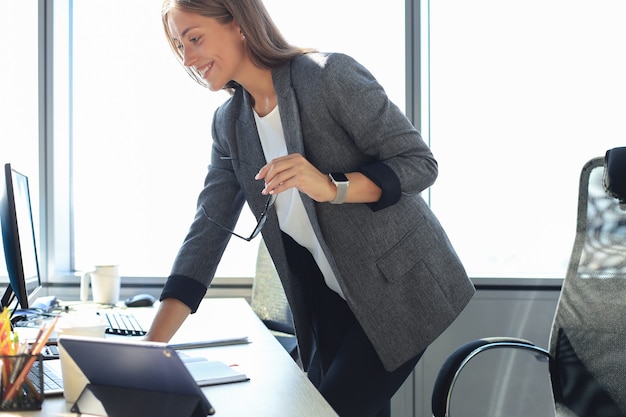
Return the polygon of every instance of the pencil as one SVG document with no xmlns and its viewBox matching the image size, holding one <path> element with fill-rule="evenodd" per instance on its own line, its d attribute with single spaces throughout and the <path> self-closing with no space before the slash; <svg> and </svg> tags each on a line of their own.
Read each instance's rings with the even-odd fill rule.
<svg viewBox="0 0 626 417">
<path fill-rule="evenodd" d="M 57 316 L 49 327 L 45 332 L 31 353 L 31 355 L 26 364 L 19 374 L 15 382 L 8 390 L 3 400 L 2 405 L 4 406 L 6 403 L 14 398 L 19 388 L 24 382 L 29 372 L 41 351 L 47 342 L 60 316 Z"/>
</svg>

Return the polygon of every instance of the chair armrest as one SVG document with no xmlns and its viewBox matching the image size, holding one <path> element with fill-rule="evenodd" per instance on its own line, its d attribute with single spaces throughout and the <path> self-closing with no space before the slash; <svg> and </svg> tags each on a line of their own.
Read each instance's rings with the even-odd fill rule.
<svg viewBox="0 0 626 417">
<path fill-rule="evenodd" d="M 274 320 L 264 319 L 262 321 L 268 329 L 279 332 L 291 335 L 295 335 L 295 331 L 294 327 L 288 324 L 284 323 Z"/>
<path fill-rule="evenodd" d="M 450 354 L 442 366 L 439 372 L 434 385 L 432 397 L 432 411 L 434 417 L 447 417 L 450 403 L 451 394 L 455 383 L 462 369 L 468 362 L 479 354 L 487 350 L 495 348 L 508 348 L 529 350 L 537 353 L 538 359 L 542 360 L 546 360 L 552 363 L 552 359 L 548 351 L 527 340 L 509 337 L 493 337 L 474 340 L 462 345 Z"/>
</svg>

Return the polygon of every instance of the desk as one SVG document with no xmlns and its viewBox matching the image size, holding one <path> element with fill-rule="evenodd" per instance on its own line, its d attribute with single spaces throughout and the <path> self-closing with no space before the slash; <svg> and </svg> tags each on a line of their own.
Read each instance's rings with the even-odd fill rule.
<svg viewBox="0 0 626 417">
<path fill-rule="evenodd" d="M 260 321 L 244 299 L 204 299 L 197 313 L 188 318 L 172 341 L 211 339 L 223 335 L 244 335 L 249 337 L 250 344 L 186 350 L 185 353 L 191 355 L 201 355 L 214 360 L 220 360 L 228 364 L 238 364 L 240 369 L 250 378 L 250 382 L 245 382 L 205 387 L 203 391 L 215 409 L 217 417 L 324 417 L 337 415 L 310 382 L 304 373 Z M 69 412 L 70 406 L 62 397 L 47 397 L 40 412 L 7 413 L 6 416 L 54 416 L 66 417 L 78 415 Z M 142 323 L 149 323 L 154 312 L 154 308 L 130 309 Z"/>
</svg>

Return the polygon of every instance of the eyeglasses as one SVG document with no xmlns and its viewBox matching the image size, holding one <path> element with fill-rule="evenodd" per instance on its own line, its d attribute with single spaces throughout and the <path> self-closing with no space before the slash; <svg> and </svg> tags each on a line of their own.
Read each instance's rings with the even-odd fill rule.
<svg viewBox="0 0 626 417">
<path fill-rule="evenodd" d="M 275 203 L 277 196 L 276 194 L 270 194 L 262 212 L 253 231 L 252 232 L 249 237 L 245 237 L 226 227 L 222 225 L 210 217 L 207 213 L 204 205 L 200 205 L 204 216 L 210 221 L 220 228 L 239 238 L 249 242 L 255 238 L 259 234 L 265 223 L 270 209 Z M 220 159 L 241 162 L 248 165 L 253 165 L 245 161 L 229 157 L 220 157 Z"/>
</svg>

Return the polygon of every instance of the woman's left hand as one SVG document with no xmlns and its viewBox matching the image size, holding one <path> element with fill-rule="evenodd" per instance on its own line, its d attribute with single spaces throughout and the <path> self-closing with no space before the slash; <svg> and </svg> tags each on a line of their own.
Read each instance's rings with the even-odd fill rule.
<svg viewBox="0 0 626 417">
<path fill-rule="evenodd" d="M 304 193 L 317 202 L 326 202 L 331 201 L 335 198 L 336 188 L 328 175 L 321 172 L 300 154 L 296 153 L 273 159 L 260 169 L 255 178 L 258 180 L 264 179 L 265 183 L 263 194 L 277 194 L 291 188 L 295 188 Z"/>
</svg>

